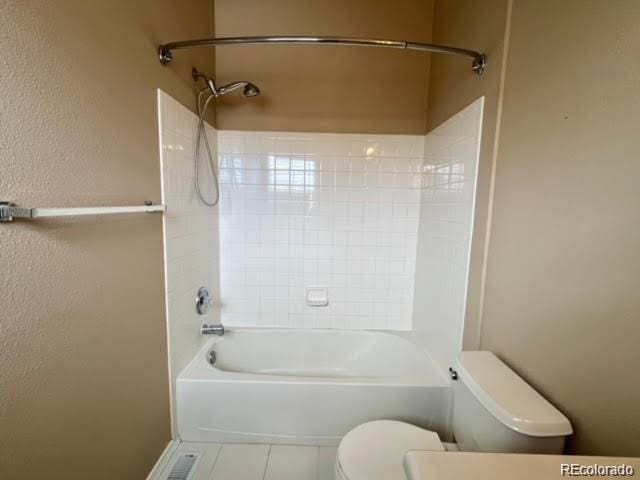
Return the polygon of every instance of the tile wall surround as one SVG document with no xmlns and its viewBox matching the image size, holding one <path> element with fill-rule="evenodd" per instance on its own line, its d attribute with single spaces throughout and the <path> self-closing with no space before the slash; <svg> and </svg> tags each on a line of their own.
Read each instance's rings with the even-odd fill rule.
<svg viewBox="0 0 640 480">
<path fill-rule="evenodd" d="M 200 323 L 217 323 L 220 318 L 219 307 L 215 307 L 202 317 L 195 312 L 195 296 L 199 286 L 207 286 L 216 301 L 220 298 L 219 280 L 218 209 L 204 206 L 195 195 L 193 184 L 193 150 L 197 120 L 196 115 L 165 93 L 158 89 L 158 100 L 162 194 L 162 201 L 168 208 L 163 217 L 163 227 L 165 258 L 165 278 L 169 366 L 173 420 L 175 378 L 192 358 L 206 339 L 199 333 Z M 201 184 L 208 199 L 213 197 L 213 185 L 207 172 L 203 170 Z M 207 125 L 207 134 L 214 156 L 217 142 L 216 130 Z"/>
<path fill-rule="evenodd" d="M 452 365 L 461 349 L 466 301 L 477 176 L 483 108 L 483 97 L 469 106 L 426 135 L 425 142 L 416 261 L 415 295 L 412 326 L 413 330 L 422 333 L 426 344 L 435 361 L 444 369 Z"/>
<path fill-rule="evenodd" d="M 482 110 L 482 98 L 425 136 L 216 131 L 208 126 L 208 136 L 218 159 L 221 197 L 219 208 L 204 207 L 194 195 L 192 157 L 196 115 L 160 91 L 158 97 L 162 176 L 162 198 L 168 209 L 164 217 L 165 267 L 171 385 L 205 340 L 199 333 L 199 324 L 222 322 L 229 326 L 411 330 L 424 337 L 425 344 L 441 367 L 447 367 L 460 349 L 464 316 Z M 195 313 L 193 297 L 200 285 L 208 286 L 217 302 L 214 311 L 201 317 Z M 305 288 L 327 287 L 329 305 L 320 307 L 305 305 Z M 213 186 L 207 184 L 204 191 L 211 195 Z"/>
<path fill-rule="evenodd" d="M 219 172 L 221 191 L 220 217 L 222 321 L 227 325 L 296 327 L 307 328 L 382 329 L 406 330 L 411 328 L 415 260 L 422 177 L 424 136 L 218 131 Z M 329 303 L 326 307 L 306 306 L 305 287 L 328 287 Z"/>
</svg>

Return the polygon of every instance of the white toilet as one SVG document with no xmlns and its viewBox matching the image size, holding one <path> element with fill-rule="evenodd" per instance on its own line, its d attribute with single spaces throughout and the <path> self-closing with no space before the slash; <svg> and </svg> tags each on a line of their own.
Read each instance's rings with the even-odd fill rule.
<svg viewBox="0 0 640 480">
<path fill-rule="evenodd" d="M 464 451 L 561 454 L 563 449 L 565 437 L 572 433 L 572 427 L 567 418 L 492 353 L 485 351 L 461 352 L 458 357 L 455 369 L 458 379 L 452 381 L 453 397 L 453 431 L 458 450 Z M 360 425 L 345 435 L 338 448 L 335 467 L 337 480 L 405 480 L 403 461 L 406 452 L 412 450 L 446 450 L 436 433 L 402 422 L 390 420 L 377 420 Z"/>
</svg>

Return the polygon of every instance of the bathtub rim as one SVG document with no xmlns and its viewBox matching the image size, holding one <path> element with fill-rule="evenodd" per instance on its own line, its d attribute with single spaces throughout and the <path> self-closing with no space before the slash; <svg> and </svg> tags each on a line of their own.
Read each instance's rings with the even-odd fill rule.
<svg viewBox="0 0 640 480">
<path fill-rule="evenodd" d="M 380 330 L 352 330 L 321 328 L 306 329 L 275 327 L 232 327 L 227 330 L 237 332 L 254 331 L 313 332 L 351 332 L 360 333 L 364 332 L 397 337 L 409 342 L 424 355 L 429 366 L 429 371 L 422 375 L 414 375 L 387 377 L 333 377 L 272 375 L 233 371 L 226 371 L 218 369 L 208 363 L 206 357 L 209 350 L 217 343 L 225 341 L 224 336 L 209 339 L 198 351 L 194 357 L 180 373 L 177 378 L 176 382 L 189 381 L 215 381 L 237 383 L 276 383 L 287 384 L 292 383 L 315 384 L 366 385 L 396 387 L 400 386 L 413 387 L 451 387 L 450 379 L 442 370 L 436 362 L 421 339 L 421 335 L 408 331 Z"/>
</svg>

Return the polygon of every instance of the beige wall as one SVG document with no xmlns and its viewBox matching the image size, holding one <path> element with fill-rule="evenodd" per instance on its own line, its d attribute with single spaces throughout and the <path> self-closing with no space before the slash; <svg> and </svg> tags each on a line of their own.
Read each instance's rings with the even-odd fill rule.
<svg viewBox="0 0 640 480">
<path fill-rule="evenodd" d="M 370 133 L 425 134 L 429 54 L 414 52 L 348 47 L 272 45 L 245 46 L 221 47 L 217 49 L 216 72 L 220 83 L 242 79 L 253 81 L 262 89 L 263 96 L 251 100 L 235 97 L 221 100 L 218 105 L 217 127 L 221 129 Z M 328 35 L 383 38 L 429 42 L 431 38 L 433 0 L 311 0 L 307 1 L 287 0 L 216 0 L 216 36 L 264 35 Z"/>
<path fill-rule="evenodd" d="M 560 3 L 552 0 L 514 1 L 496 181 L 492 232 L 488 262 L 482 346 L 503 357 L 570 417 L 577 432 L 569 450 L 582 454 L 640 456 L 640 388 L 637 383 L 640 370 L 640 296 L 637 291 L 640 267 L 640 197 L 638 183 L 640 176 L 640 83 L 640 59 L 636 53 L 640 38 L 640 3 L 635 0 L 566 0 Z"/>
<path fill-rule="evenodd" d="M 487 96 L 474 245 L 474 264 L 465 332 L 465 347 L 493 350 L 569 416 L 577 430 L 568 450 L 580 454 L 640 455 L 640 389 L 635 385 L 640 365 L 638 353 L 640 302 L 637 292 L 640 234 L 637 224 L 640 213 L 637 179 L 640 175 L 638 128 L 640 124 L 640 91 L 637 80 L 640 73 L 640 61 L 635 52 L 639 39 L 640 5 L 634 0 L 513 1 L 506 70 L 500 71 L 499 56 L 505 32 L 507 1 L 494 1 L 488 10 L 486 1 L 463 2 L 436 1 L 434 41 L 452 43 L 455 39 L 490 51 L 489 66 L 481 82 L 466 81 L 447 58 L 434 58 L 430 82 L 429 123 L 432 127 L 479 95 Z M 497 131 L 499 136 L 481 337 L 478 343 L 480 292 L 487 205 L 491 195 L 491 159 Z M 505 73 L 503 105 L 500 109 L 500 73 Z M 502 113 L 501 128 L 495 126 Z"/>
<path fill-rule="evenodd" d="M 123 217 L 27 222 L 0 225 L 0 279 L 2 298 L 0 309 L 0 478 L 143 479 L 170 438 L 165 321 L 163 288 L 161 216 L 151 215 Z M 185 3 L 171 0 L 132 2 L 124 0 L 105 2 L 0 0 L 2 64 L 0 71 L 0 184 L 1 200 L 11 200 L 25 206 L 63 206 L 135 204 L 160 199 L 160 189 L 155 88 L 160 87 L 190 106 L 193 102 L 189 55 L 182 51 L 170 68 L 160 67 L 154 52 L 159 41 L 212 34 L 212 6 L 208 0 Z M 212 68 L 212 58 L 204 52 L 196 62 L 202 68 Z"/>
</svg>

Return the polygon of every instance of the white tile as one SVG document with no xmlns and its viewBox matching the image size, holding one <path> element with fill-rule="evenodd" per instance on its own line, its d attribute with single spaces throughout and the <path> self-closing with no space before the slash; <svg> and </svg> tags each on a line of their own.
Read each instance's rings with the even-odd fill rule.
<svg viewBox="0 0 640 480">
<path fill-rule="evenodd" d="M 352 258 L 376 260 L 377 250 L 365 248 L 376 245 L 377 233 L 383 231 L 403 236 L 416 234 L 418 230 L 419 190 L 411 187 L 421 183 L 420 175 L 412 176 L 411 172 L 419 169 L 419 159 L 410 156 L 422 151 L 423 137 L 417 136 L 358 135 L 238 132 L 219 132 L 220 168 L 232 168 L 236 183 L 223 186 L 220 218 L 223 258 L 233 258 L 234 269 L 252 273 L 250 281 L 263 288 L 255 299 L 259 305 L 263 295 L 269 295 L 276 283 L 275 278 L 288 278 L 290 286 L 300 282 L 317 282 L 323 275 L 328 276 L 327 286 L 331 286 L 333 259 L 346 257 L 337 247 L 353 245 Z M 330 324 L 347 329 L 347 322 L 335 322 L 335 311 L 330 307 L 315 309 L 312 317 L 300 316 L 294 321 L 274 313 L 267 307 L 260 319 L 248 311 L 243 315 L 233 308 L 223 312 L 223 320 L 231 325 L 264 324 L 271 317 L 277 326 L 294 325 L 304 327 Z M 277 277 L 264 269 L 265 265 L 249 261 L 265 257 L 278 259 Z M 359 321 L 349 323 L 360 328 L 377 328 L 378 322 L 361 313 L 355 313 Z M 395 251 L 394 260 L 414 261 L 415 251 L 403 242 L 402 258 Z M 233 289 L 242 288 L 239 284 L 226 284 L 232 277 L 222 277 L 224 295 L 239 296 Z M 275 185 L 270 192 L 257 190 L 251 185 L 254 175 L 265 183 Z M 229 251 L 231 246 L 245 243 L 248 239 L 255 239 L 255 247 L 250 247 L 240 254 Z M 370 272 L 364 268 L 353 272 L 349 282 L 363 283 Z M 289 312 L 296 312 L 298 297 L 289 296 Z M 399 202 L 395 214 L 401 209 L 401 221 L 388 221 L 394 214 L 393 208 Z M 390 174 L 380 184 L 380 164 Z M 386 328 L 406 328 L 406 321 L 396 325 L 388 324 Z M 407 291 L 412 288 L 412 279 L 403 277 Z M 284 305 L 277 305 L 278 312 L 284 312 Z M 238 194 L 244 203 L 238 203 Z M 365 299 L 355 298 L 361 304 Z"/>
<path fill-rule="evenodd" d="M 199 460 L 197 468 L 192 477 L 191 480 L 209 480 L 211 471 L 216 463 L 221 447 L 219 444 L 215 444 L 199 443 L 200 444 L 192 444 L 184 446 L 187 450 L 192 448 L 195 445 L 202 455 Z M 179 447 L 178 451 L 180 451 Z"/>
<path fill-rule="evenodd" d="M 191 300 L 184 300 L 194 294 L 199 286 L 206 285 L 215 298 L 219 298 L 218 273 L 219 269 L 218 224 L 217 208 L 213 209 L 201 205 L 192 194 L 193 186 L 192 146 L 195 141 L 196 116 L 168 95 L 162 93 L 159 97 L 159 103 L 161 123 L 160 127 L 162 186 L 162 201 L 167 207 L 167 212 L 163 217 L 166 279 L 165 283 L 169 329 L 171 333 L 169 352 L 170 371 L 173 385 L 177 375 L 200 347 L 202 340 L 197 333 L 198 321 L 193 318 Z M 207 130 L 213 156 L 217 159 L 217 132 L 208 126 Z M 220 316 L 216 310 L 206 317 L 207 322 L 216 323 Z M 211 181 L 205 174 L 202 182 L 205 192 L 209 192 Z M 183 326 L 187 320 L 192 321 L 187 329 Z"/>
<path fill-rule="evenodd" d="M 182 455 L 187 454 L 193 454 L 198 457 L 196 461 L 192 475 L 190 480 L 209 480 L 211 472 L 215 464 L 221 448 L 221 444 L 211 443 L 183 442 L 178 446 L 158 477 L 158 480 L 166 480 L 178 458 Z"/>
<path fill-rule="evenodd" d="M 264 480 L 317 480 L 318 476 L 318 447 L 306 446 L 295 446 L 273 445 L 270 452 Z"/>
<path fill-rule="evenodd" d="M 335 480 L 335 462 L 337 451 L 337 447 L 319 447 L 318 452 L 318 480 Z"/>
<path fill-rule="evenodd" d="M 210 478 L 210 480 L 262 480 L 265 473 L 270 447 L 269 445 L 254 445 L 227 444 L 223 445 Z"/>
<path fill-rule="evenodd" d="M 416 258 L 414 263 L 405 265 L 405 270 L 412 265 L 415 272 L 415 289 L 421 293 L 415 296 L 413 307 L 413 329 L 430 332 L 429 338 L 438 343 L 430 346 L 436 360 L 444 368 L 452 361 L 460 348 L 468 275 L 471 232 L 474 211 L 475 181 L 480 143 L 479 127 L 482 114 L 482 98 L 427 135 L 424 144 L 424 158 L 420 207 L 418 211 L 419 227 L 415 241 Z"/>
</svg>

